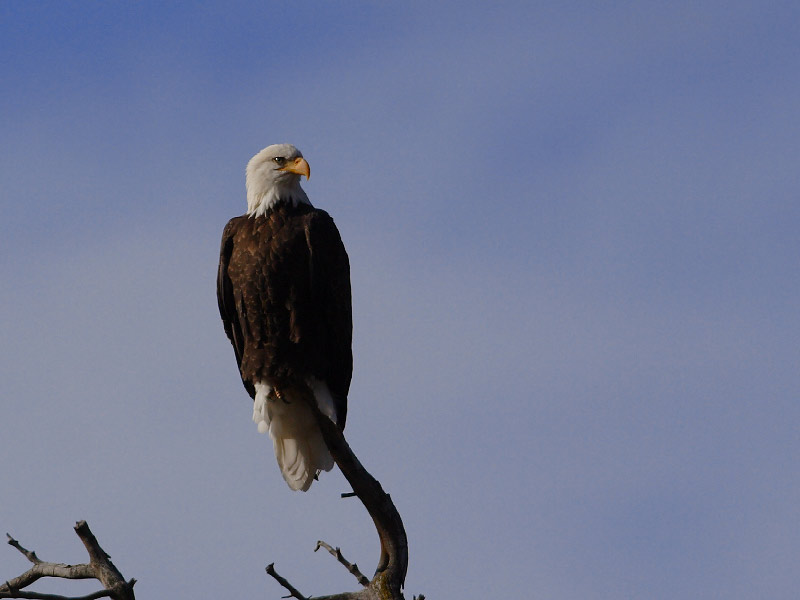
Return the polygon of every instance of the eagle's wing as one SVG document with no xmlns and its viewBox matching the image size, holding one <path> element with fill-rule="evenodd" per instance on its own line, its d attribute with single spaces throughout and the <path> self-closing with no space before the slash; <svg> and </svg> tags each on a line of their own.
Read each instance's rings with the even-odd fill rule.
<svg viewBox="0 0 800 600">
<path fill-rule="evenodd" d="M 344 428 L 347 409 L 347 396 L 351 381 L 353 364 L 352 349 L 352 312 L 349 259 L 334 221 L 325 211 L 315 210 L 307 221 L 306 236 L 311 261 L 311 287 L 316 306 L 321 307 L 320 324 L 324 334 L 324 356 L 322 377 L 327 383 L 335 402 L 339 428 Z"/>
<path fill-rule="evenodd" d="M 233 346 L 238 367 L 241 367 L 242 358 L 244 350 L 244 338 L 242 330 L 242 322 L 235 301 L 232 284 L 228 274 L 228 268 L 233 250 L 233 238 L 238 226 L 240 218 L 235 218 L 230 220 L 223 231 L 217 280 L 217 294 L 218 304 L 225 331 Z M 255 398 L 255 390 L 253 384 L 243 379 L 243 383 L 251 397 Z"/>
</svg>

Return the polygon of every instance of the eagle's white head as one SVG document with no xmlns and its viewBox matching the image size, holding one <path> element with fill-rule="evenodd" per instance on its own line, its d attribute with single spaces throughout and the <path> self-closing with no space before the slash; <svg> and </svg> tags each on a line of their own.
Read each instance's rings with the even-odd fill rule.
<svg viewBox="0 0 800 600">
<path fill-rule="evenodd" d="M 308 180 L 310 176 L 310 166 L 297 148 L 290 144 L 276 144 L 264 148 L 249 161 L 246 168 L 247 212 L 248 216 L 260 216 L 280 201 L 291 201 L 295 206 L 299 203 L 311 204 L 300 184 L 301 175 L 305 175 Z"/>
</svg>

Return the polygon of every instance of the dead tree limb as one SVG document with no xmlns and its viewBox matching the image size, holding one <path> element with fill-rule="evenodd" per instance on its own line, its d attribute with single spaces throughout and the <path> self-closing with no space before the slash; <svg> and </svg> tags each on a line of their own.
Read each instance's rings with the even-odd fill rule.
<svg viewBox="0 0 800 600">
<path fill-rule="evenodd" d="M 408 549 L 406 533 L 400 516 L 389 495 L 385 493 L 379 482 L 367 472 L 348 444 L 339 428 L 326 416 L 319 411 L 315 399 L 309 395 L 307 400 L 315 415 L 325 441 L 332 456 L 352 488 L 354 494 L 361 500 L 374 522 L 380 541 L 381 551 L 374 577 L 365 583 L 358 579 L 365 587 L 358 591 L 326 596 L 314 596 L 315 600 L 376 600 L 381 599 L 404 600 L 402 590 L 405 580 L 408 562 Z M 297 598 L 296 591 L 286 580 L 276 574 L 271 564 L 266 571 Z M 341 553 L 332 552 L 342 564 Z"/>
<path fill-rule="evenodd" d="M 355 563 L 351 563 L 344 558 L 339 547 L 334 548 L 322 540 L 319 540 L 315 548 L 314 552 L 317 552 L 321 547 L 324 548 L 342 564 L 357 580 L 362 586 L 367 587 L 371 581 L 367 577 L 362 574 Z"/>
<path fill-rule="evenodd" d="M 274 568 L 274 563 L 270 563 L 266 568 L 266 572 L 271 576 L 282 586 L 290 592 L 290 597 L 294 597 L 298 600 L 309 600 L 295 588 L 284 578 L 277 573 Z"/>
<path fill-rule="evenodd" d="M 84 545 L 89 556 L 89 563 L 76 565 L 46 562 L 39 559 L 35 553 L 26 549 L 16 540 L 7 533 L 8 543 L 25 556 L 33 565 L 28 571 L 0 585 L 0 598 L 26 598 L 42 600 L 92 600 L 96 598 L 110 597 L 114 600 L 135 600 L 133 589 L 135 578 L 127 582 L 111 561 L 109 556 L 101 547 L 85 521 L 78 521 L 74 529 Z M 71 597 L 33 592 L 23 590 L 42 577 L 53 577 L 67 579 L 96 579 L 103 585 L 104 589 L 85 596 Z"/>
<path fill-rule="evenodd" d="M 389 495 L 385 492 L 380 484 L 363 466 L 351 449 L 340 430 L 324 415 L 317 410 L 317 419 L 326 443 L 335 461 L 372 518 L 377 530 L 381 546 L 380 558 L 372 582 L 381 579 L 397 598 L 404 584 L 408 562 L 408 550 L 406 534 L 401 518 Z"/>
</svg>

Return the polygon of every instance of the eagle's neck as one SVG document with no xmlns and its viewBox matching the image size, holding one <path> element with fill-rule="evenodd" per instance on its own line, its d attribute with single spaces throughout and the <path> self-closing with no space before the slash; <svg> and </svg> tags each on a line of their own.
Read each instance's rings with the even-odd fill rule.
<svg viewBox="0 0 800 600">
<path fill-rule="evenodd" d="M 302 203 L 303 204 L 311 205 L 310 201 L 304 190 L 300 187 L 299 182 L 291 187 L 272 186 L 264 190 L 252 189 L 248 188 L 247 192 L 248 216 L 255 217 L 263 215 L 279 203 L 284 202 L 290 203 L 295 207 Z"/>
</svg>

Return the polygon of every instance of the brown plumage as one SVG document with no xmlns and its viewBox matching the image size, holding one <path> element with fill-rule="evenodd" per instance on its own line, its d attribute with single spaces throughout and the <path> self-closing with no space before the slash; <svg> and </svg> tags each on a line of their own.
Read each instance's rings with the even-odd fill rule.
<svg viewBox="0 0 800 600">
<path fill-rule="evenodd" d="M 347 399 L 352 373 L 352 315 L 348 257 L 332 217 L 306 202 L 279 200 L 258 216 L 244 215 L 230 220 L 223 232 L 217 283 L 218 302 L 225 331 L 232 344 L 243 384 L 256 403 L 256 422 L 258 413 L 269 429 L 284 477 L 293 489 L 307 489 L 320 469 L 329 470 L 333 464 L 314 424 L 309 421 L 309 413 L 302 412 L 305 400 L 303 394 L 314 393 L 320 407 L 343 430 L 347 412 Z"/>
</svg>

